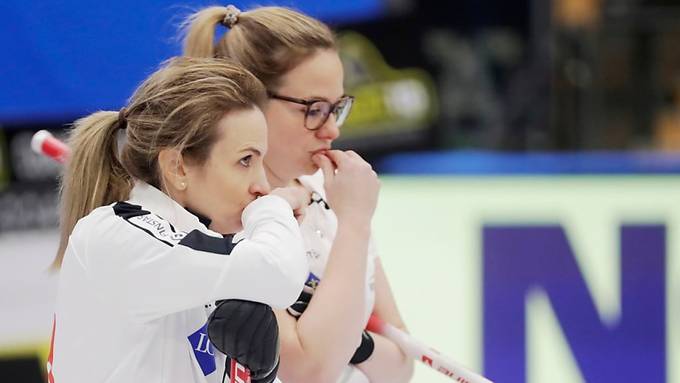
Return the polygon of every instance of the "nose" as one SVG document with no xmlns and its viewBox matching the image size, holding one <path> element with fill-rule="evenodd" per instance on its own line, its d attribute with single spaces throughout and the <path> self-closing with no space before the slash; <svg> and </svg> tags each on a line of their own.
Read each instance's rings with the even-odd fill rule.
<svg viewBox="0 0 680 383">
<path fill-rule="evenodd" d="M 271 187 L 267 179 L 266 174 L 263 168 L 259 173 L 257 179 L 251 183 L 249 190 L 250 194 L 254 195 L 256 197 L 264 196 L 271 192 Z"/>
<path fill-rule="evenodd" d="M 338 138 L 340 134 L 339 128 L 336 122 L 335 114 L 331 113 L 328 118 L 325 122 L 316 132 L 317 137 L 320 139 L 332 141 Z"/>
</svg>

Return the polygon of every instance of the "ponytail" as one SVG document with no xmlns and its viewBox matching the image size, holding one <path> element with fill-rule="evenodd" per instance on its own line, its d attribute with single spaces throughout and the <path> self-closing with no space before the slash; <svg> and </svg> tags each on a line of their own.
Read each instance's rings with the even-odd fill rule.
<svg viewBox="0 0 680 383">
<path fill-rule="evenodd" d="M 226 7 L 213 6 L 203 9 L 192 15 L 183 23 L 184 45 L 183 55 L 192 57 L 226 58 L 242 66 L 255 75 L 270 91 L 279 87 L 281 78 L 290 70 L 317 51 L 326 49 L 337 50 L 335 37 L 329 27 L 318 20 L 288 8 L 271 6 L 255 8 L 242 13 L 235 7 L 231 5 Z M 215 43 L 215 35 L 219 24 L 230 29 Z"/>
<path fill-rule="evenodd" d="M 61 264 L 71 232 L 79 219 L 85 216 L 98 207 L 122 200 L 128 199 L 132 186 L 132 179 L 118 159 L 118 150 L 117 135 L 120 125 L 119 113 L 101 111 L 76 121 L 70 135 L 68 143 L 71 150 L 60 185 L 60 242 L 56 258 L 53 263 L 53 268 L 59 268 Z"/>
<path fill-rule="evenodd" d="M 184 39 L 184 55 L 190 57 L 215 57 L 215 47 L 214 38 L 216 31 L 217 25 L 223 25 L 225 19 L 228 15 L 228 7 L 213 6 L 204 9 L 190 16 L 184 23 L 184 29 L 187 31 Z"/>
</svg>

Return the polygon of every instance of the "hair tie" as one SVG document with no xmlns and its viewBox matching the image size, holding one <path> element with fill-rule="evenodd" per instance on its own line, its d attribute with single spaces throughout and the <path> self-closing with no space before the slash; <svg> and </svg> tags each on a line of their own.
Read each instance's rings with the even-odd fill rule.
<svg viewBox="0 0 680 383">
<path fill-rule="evenodd" d="M 127 121 L 126 117 L 127 113 L 127 109 L 124 107 L 119 110 L 118 116 L 117 127 L 119 129 L 126 129 L 127 127 Z"/>
<path fill-rule="evenodd" d="M 222 22 L 226 27 L 232 28 L 238 22 L 238 18 L 241 13 L 241 11 L 233 5 L 228 5 L 226 8 L 226 14 Z"/>
</svg>

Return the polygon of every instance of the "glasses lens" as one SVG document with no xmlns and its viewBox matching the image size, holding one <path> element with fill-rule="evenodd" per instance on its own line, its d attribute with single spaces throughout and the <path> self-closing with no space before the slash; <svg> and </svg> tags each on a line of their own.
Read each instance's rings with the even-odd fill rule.
<svg viewBox="0 0 680 383">
<path fill-rule="evenodd" d="M 338 127 L 343 125 L 349 115 L 353 104 L 353 97 L 345 97 L 339 102 L 335 110 L 336 119 L 336 123 Z"/>
<path fill-rule="evenodd" d="M 325 101 L 317 101 L 310 105 L 309 106 L 307 111 L 305 125 L 307 129 L 314 130 L 318 129 L 324 124 L 327 119 L 332 107 L 330 103 Z"/>
</svg>

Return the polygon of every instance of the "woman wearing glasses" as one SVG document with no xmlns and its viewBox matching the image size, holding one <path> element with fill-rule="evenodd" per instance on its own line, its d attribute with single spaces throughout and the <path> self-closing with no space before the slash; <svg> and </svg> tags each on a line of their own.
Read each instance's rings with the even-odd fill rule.
<svg viewBox="0 0 680 383">
<path fill-rule="evenodd" d="M 343 93 L 343 71 L 334 36 L 326 25 L 301 13 L 280 7 L 261 7 L 243 13 L 232 6 L 206 8 L 190 17 L 185 42 L 185 54 L 189 56 L 228 58 L 244 66 L 263 82 L 269 93 L 269 100 L 264 109 L 268 127 L 269 150 L 265 158 L 265 166 L 271 187 L 297 186 L 308 195 L 310 203 L 301 227 L 310 267 L 307 285 L 298 302 L 287 310 L 277 311 L 281 337 L 281 362 L 279 375 L 284 382 L 294 383 L 361 382 L 407 382 L 412 374 L 413 365 L 393 342 L 363 330 L 371 312 L 400 328 L 405 328 L 370 237 L 370 224 L 376 206 L 379 183 L 370 165 L 354 152 L 330 149 L 351 109 L 353 98 Z M 217 42 L 213 42 L 216 30 L 222 26 L 230 29 Z"/>
</svg>

